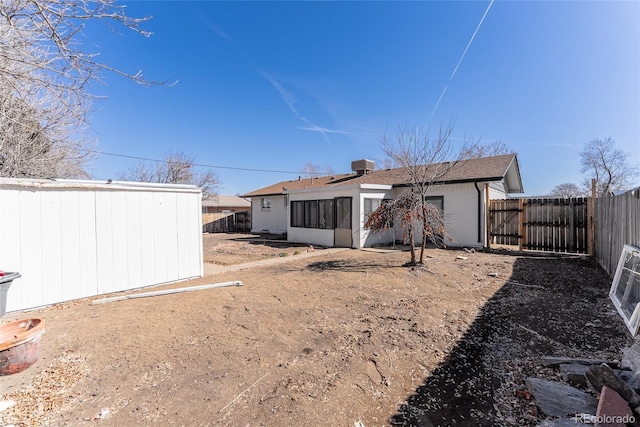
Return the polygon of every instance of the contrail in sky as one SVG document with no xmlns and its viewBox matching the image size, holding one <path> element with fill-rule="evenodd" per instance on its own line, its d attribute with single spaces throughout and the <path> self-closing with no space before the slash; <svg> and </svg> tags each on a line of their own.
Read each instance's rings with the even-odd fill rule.
<svg viewBox="0 0 640 427">
<path fill-rule="evenodd" d="M 483 23 L 491 7 L 495 0 L 491 0 L 486 10 L 469 41 L 459 60 L 452 73 L 450 77 L 449 82 L 451 82 L 472 43 L 475 37 Z M 448 83 L 444 88 L 432 112 L 431 116 L 432 118 L 436 111 L 447 89 Z"/>
<path fill-rule="evenodd" d="M 300 114 L 300 113 L 296 107 L 297 100 L 293 92 L 285 88 L 283 84 L 273 76 L 265 72 L 259 72 L 264 78 L 268 80 L 277 91 L 292 113 L 300 120 L 305 123 L 306 126 L 299 127 L 299 129 L 316 132 L 320 133 L 327 143 L 331 143 L 328 137 L 328 134 L 339 134 L 346 135 L 352 133 L 350 132 L 326 128 L 317 125 Z"/>
</svg>

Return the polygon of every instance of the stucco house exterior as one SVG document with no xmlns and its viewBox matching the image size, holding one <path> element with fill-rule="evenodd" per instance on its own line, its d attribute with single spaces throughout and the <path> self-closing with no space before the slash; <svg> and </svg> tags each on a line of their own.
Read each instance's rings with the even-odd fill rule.
<svg viewBox="0 0 640 427">
<path fill-rule="evenodd" d="M 286 235 L 287 241 L 314 244 L 319 246 L 360 248 L 387 243 L 402 239 L 402 232 L 399 222 L 394 222 L 394 226 L 383 233 L 373 233 L 364 227 L 368 213 L 372 212 L 385 200 L 395 198 L 410 186 L 406 172 L 402 168 L 375 170 L 373 162 L 369 160 L 352 161 L 352 173 L 284 181 L 242 195 L 251 199 L 252 232 Z M 503 199 L 514 193 L 523 193 L 523 187 L 516 154 L 510 154 L 466 160 L 458 163 L 436 184 L 429 189 L 429 200 L 442 209 L 449 227 L 448 232 L 453 239 L 449 246 L 486 247 L 486 210 L 489 199 Z"/>
</svg>

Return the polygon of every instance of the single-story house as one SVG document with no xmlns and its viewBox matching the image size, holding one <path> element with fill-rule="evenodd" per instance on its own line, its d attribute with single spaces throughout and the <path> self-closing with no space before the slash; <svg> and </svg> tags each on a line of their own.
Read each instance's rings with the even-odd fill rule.
<svg viewBox="0 0 640 427">
<path fill-rule="evenodd" d="M 352 161 L 352 173 L 283 181 L 248 193 L 243 196 L 251 199 L 252 232 L 286 235 L 287 241 L 315 244 L 319 246 L 361 248 L 381 244 L 391 243 L 403 237 L 399 222 L 395 222 L 391 229 L 382 233 L 373 233 L 364 227 L 368 214 L 372 212 L 385 200 L 394 198 L 411 185 L 405 170 L 401 168 L 375 170 L 373 161 L 368 160 Z M 429 189 L 429 200 L 442 209 L 449 227 L 448 233 L 453 239 L 449 246 L 483 247 L 487 246 L 486 217 L 487 204 L 490 199 L 503 199 L 514 193 L 523 193 L 523 187 L 516 154 L 471 159 L 459 162 L 437 183 Z"/>
<path fill-rule="evenodd" d="M 238 212 L 249 212 L 251 208 L 251 204 L 248 200 L 238 196 L 219 195 L 207 198 L 202 201 L 202 214 L 211 213 L 231 214 Z"/>
</svg>

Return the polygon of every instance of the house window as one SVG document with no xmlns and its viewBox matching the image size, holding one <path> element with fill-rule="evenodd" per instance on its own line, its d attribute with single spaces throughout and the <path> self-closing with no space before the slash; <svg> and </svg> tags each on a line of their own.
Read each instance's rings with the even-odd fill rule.
<svg viewBox="0 0 640 427">
<path fill-rule="evenodd" d="M 328 199 L 326 200 L 318 200 L 318 215 L 319 219 L 318 224 L 318 228 L 325 229 L 333 229 L 333 199 Z"/>
<path fill-rule="evenodd" d="M 370 215 L 374 212 L 382 205 L 385 205 L 391 201 L 388 199 L 380 199 L 364 198 L 364 225 L 368 222 Z M 385 222 L 385 228 L 393 228 L 393 221 L 391 219 Z"/>
<path fill-rule="evenodd" d="M 364 201 L 364 223 L 366 224 L 371 214 L 372 213 L 381 205 L 382 201 L 382 199 L 372 198 L 365 198 Z"/>
<path fill-rule="evenodd" d="M 303 216 L 304 209 L 303 202 L 299 201 L 293 201 L 290 203 L 291 209 L 291 227 L 304 227 L 304 214 Z"/>
<path fill-rule="evenodd" d="M 428 196 L 424 199 L 439 209 L 443 212 L 444 212 L 444 196 Z"/>
<path fill-rule="evenodd" d="M 311 228 L 330 229 L 334 229 L 333 210 L 333 199 L 326 200 L 317 200 L 295 201 L 290 201 L 291 211 L 291 227 L 300 227 Z"/>
<path fill-rule="evenodd" d="M 262 198 L 261 201 L 261 205 L 262 209 L 270 209 L 271 207 L 271 199 L 269 198 Z"/>
<path fill-rule="evenodd" d="M 304 226 L 308 228 L 317 228 L 318 222 L 318 204 L 317 200 L 311 200 L 307 201 L 304 201 Z"/>
</svg>

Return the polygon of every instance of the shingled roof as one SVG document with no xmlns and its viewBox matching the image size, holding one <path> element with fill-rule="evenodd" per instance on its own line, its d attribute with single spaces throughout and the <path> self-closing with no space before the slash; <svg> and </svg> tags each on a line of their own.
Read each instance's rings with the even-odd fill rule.
<svg viewBox="0 0 640 427">
<path fill-rule="evenodd" d="M 389 169 L 369 171 L 365 174 L 341 174 L 284 181 L 247 193 L 242 197 L 253 197 L 285 194 L 291 191 L 308 189 L 337 187 L 346 185 L 367 184 L 389 185 L 400 187 L 409 185 L 410 181 L 404 168 Z M 510 181 L 508 191 L 514 193 L 523 192 L 522 184 L 515 154 L 471 159 L 462 161 L 455 165 L 439 182 L 444 184 L 449 183 L 456 183 L 486 181 L 499 181 L 503 179 Z M 427 166 L 434 169 L 438 164 Z"/>
</svg>

